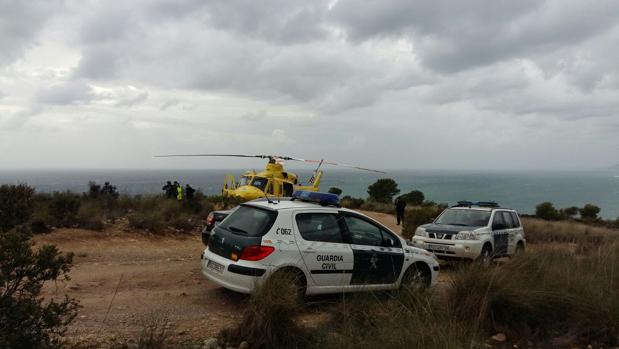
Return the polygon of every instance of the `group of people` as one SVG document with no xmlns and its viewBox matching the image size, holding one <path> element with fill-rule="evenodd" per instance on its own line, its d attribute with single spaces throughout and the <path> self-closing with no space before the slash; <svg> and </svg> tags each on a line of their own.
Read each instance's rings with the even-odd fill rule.
<svg viewBox="0 0 619 349">
<path fill-rule="evenodd" d="M 175 198 L 179 201 L 182 201 L 184 199 L 189 200 L 193 200 L 196 190 L 188 184 L 186 184 L 184 190 L 182 186 L 178 181 L 170 182 L 172 181 L 168 181 L 162 188 L 167 198 Z"/>
</svg>

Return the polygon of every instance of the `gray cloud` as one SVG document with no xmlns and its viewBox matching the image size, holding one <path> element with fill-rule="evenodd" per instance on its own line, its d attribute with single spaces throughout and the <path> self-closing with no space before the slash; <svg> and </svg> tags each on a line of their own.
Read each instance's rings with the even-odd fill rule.
<svg viewBox="0 0 619 349">
<path fill-rule="evenodd" d="M 376 167 L 478 167 L 586 167 L 610 161 L 609 149 L 619 149 L 619 66 L 619 4 L 612 1 L 582 2 L 569 0 L 523 1 L 369 1 L 263 1 L 140 0 L 136 2 L 70 2 L 69 11 L 58 12 L 43 3 L 26 2 L 18 4 L 0 2 L 0 20 L 0 36 L 0 91 L 12 91 L 0 101 L 0 124 L 7 143 L 19 148 L 24 135 L 34 135 L 53 148 L 53 136 L 75 144 L 74 161 L 87 164 L 92 154 L 79 153 L 95 140 L 122 139 L 107 145 L 106 153 L 122 153 L 127 162 L 107 165 L 119 167 L 149 165 L 137 151 L 160 149 L 277 152 L 285 147 L 299 156 L 322 155 Z M 37 55 L 26 54 L 41 41 Z M 63 144 L 59 155 L 71 150 L 70 144 Z M 576 162 L 568 158 L 574 154 L 583 155 Z"/>
<path fill-rule="evenodd" d="M 74 81 L 70 81 L 42 88 L 37 91 L 36 97 L 36 101 L 43 104 L 60 105 L 67 105 L 81 103 L 86 103 L 94 99 L 95 97 L 90 86 L 83 82 Z"/>
<path fill-rule="evenodd" d="M 0 0 L 0 66 L 11 62 L 20 57 L 28 48 L 33 46 L 35 37 L 48 21 L 61 7 L 61 2 L 56 0 L 35 0 L 26 2 L 22 1 Z"/>
</svg>

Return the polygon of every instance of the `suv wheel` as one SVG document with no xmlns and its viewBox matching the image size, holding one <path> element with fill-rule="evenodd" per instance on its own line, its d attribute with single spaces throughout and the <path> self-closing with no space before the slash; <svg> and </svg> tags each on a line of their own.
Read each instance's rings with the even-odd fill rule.
<svg viewBox="0 0 619 349">
<path fill-rule="evenodd" d="M 428 267 L 424 264 L 417 263 L 410 266 L 405 273 L 401 280 L 400 290 L 415 291 L 423 290 L 429 286 L 431 281 L 431 273 Z"/>
<path fill-rule="evenodd" d="M 524 245 L 522 241 L 520 241 L 519 243 L 518 241 L 515 251 L 514 255 L 519 255 L 523 253 L 524 253 L 525 249 Z"/>
<path fill-rule="evenodd" d="M 479 257 L 478 258 L 478 262 L 479 262 L 484 265 L 489 265 L 492 261 L 492 248 L 490 244 L 486 243 L 482 248 L 482 250 Z"/>
</svg>

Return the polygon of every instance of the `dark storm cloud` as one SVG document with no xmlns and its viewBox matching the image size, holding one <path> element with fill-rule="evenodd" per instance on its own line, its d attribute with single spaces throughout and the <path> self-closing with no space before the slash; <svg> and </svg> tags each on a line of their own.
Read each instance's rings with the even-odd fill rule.
<svg viewBox="0 0 619 349">
<path fill-rule="evenodd" d="M 492 63 L 498 60 L 529 55 L 576 44 L 586 39 L 604 32 L 615 25 L 619 10 L 619 3 L 615 1 L 582 2 L 578 1 L 486 1 L 482 0 L 461 2 L 445 1 L 415 1 L 397 0 L 360 2 L 349 0 L 338 1 L 331 17 L 334 22 L 342 24 L 351 40 L 362 41 L 377 37 L 388 37 L 401 36 L 413 41 L 425 65 L 442 72 L 452 72 Z"/>
</svg>

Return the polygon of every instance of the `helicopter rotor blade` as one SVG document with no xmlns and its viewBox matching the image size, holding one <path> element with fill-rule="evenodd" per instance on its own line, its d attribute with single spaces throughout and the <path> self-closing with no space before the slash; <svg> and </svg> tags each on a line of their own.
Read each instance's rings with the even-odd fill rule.
<svg viewBox="0 0 619 349">
<path fill-rule="evenodd" d="M 258 155 L 236 154 L 168 154 L 164 155 L 155 155 L 155 157 L 223 157 L 230 157 L 253 158 L 257 158 L 278 160 L 287 161 L 296 161 L 310 163 L 320 163 L 329 165 L 345 167 L 366 171 L 378 173 L 385 173 L 387 172 L 357 166 L 339 163 L 330 161 L 305 159 L 287 156 L 269 155 Z"/>
<path fill-rule="evenodd" d="M 168 154 L 164 155 L 156 155 L 153 157 L 232 157 L 253 158 L 270 158 L 273 156 L 265 155 L 256 155 L 236 154 Z"/>
</svg>

